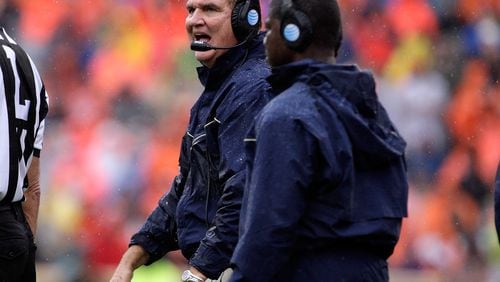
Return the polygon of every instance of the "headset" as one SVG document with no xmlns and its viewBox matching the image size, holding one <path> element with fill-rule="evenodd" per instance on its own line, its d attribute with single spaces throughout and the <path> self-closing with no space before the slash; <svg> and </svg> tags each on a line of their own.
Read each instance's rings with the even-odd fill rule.
<svg viewBox="0 0 500 282">
<path fill-rule="evenodd" d="M 259 0 L 236 0 L 235 6 L 233 8 L 231 18 L 231 23 L 234 34 L 239 43 L 237 45 L 226 47 L 221 47 L 213 46 L 205 42 L 195 40 L 191 44 L 191 50 L 196 51 L 205 51 L 219 49 L 230 49 L 242 46 L 258 34 L 261 26 L 261 16 Z"/>
<path fill-rule="evenodd" d="M 246 40 L 257 35 L 259 30 L 261 26 L 261 22 L 260 5 L 259 0 L 237 0 L 233 9 L 232 14 L 231 20 L 232 28 L 236 38 L 241 42 Z"/>
<path fill-rule="evenodd" d="M 289 49 L 298 52 L 302 52 L 312 43 L 313 35 L 313 27 L 311 21 L 308 16 L 294 5 L 293 0 L 283 0 L 280 8 L 281 18 L 281 24 L 280 29 L 281 35 Z"/>
</svg>

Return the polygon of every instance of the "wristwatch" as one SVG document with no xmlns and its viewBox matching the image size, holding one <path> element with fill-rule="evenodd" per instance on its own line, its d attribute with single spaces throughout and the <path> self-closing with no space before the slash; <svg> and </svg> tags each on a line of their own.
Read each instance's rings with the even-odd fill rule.
<svg viewBox="0 0 500 282">
<path fill-rule="evenodd" d="M 201 278 L 192 273 L 190 270 L 185 270 L 182 274 L 181 278 L 182 282 L 203 282 L 206 281 Z"/>
</svg>

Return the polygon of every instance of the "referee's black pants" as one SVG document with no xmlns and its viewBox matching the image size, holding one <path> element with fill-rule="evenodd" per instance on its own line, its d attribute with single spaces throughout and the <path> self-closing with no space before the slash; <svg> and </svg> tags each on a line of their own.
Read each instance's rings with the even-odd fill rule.
<svg viewBox="0 0 500 282">
<path fill-rule="evenodd" d="M 22 208 L 21 203 L 15 203 L 7 205 L 0 205 L 0 282 L 32 282 L 36 281 L 35 263 L 35 258 L 36 246 L 34 242 L 33 235 L 24 215 Z"/>
</svg>

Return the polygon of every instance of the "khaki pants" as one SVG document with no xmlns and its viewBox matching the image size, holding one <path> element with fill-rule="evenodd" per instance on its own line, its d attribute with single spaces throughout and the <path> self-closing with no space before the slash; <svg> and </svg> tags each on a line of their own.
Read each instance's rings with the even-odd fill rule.
<svg viewBox="0 0 500 282">
<path fill-rule="evenodd" d="M 231 278 L 232 273 L 232 269 L 230 268 L 228 268 L 221 274 L 219 278 L 215 280 L 207 279 L 206 282 L 225 282 L 229 281 L 230 276 Z"/>
</svg>

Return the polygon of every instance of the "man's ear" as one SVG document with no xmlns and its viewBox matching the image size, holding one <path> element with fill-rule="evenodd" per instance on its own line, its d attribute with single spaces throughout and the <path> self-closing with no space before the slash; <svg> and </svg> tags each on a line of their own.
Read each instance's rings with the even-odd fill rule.
<svg viewBox="0 0 500 282">
<path fill-rule="evenodd" d="M 312 43 L 313 31 L 312 24 L 308 16 L 303 12 L 296 8 L 291 0 L 283 0 L 282 5 L 281 11 L 282 15 L 281 21 L 280 30 L 281 35 L 285 42 L 288 47 L 294 51 L 298 52 L 302 52 Z"/>
<path fill-rule="evenodd" d="M 262 24 L 261 17 L 260 5 L 259 0 L 237 0 L 233 8 L 231 17 L 231 21 L 233 32 L 239 43 L 246 40 L 250 40 L 252 37 L 257 35 L 260 29 Z"/>
</svg>

